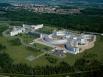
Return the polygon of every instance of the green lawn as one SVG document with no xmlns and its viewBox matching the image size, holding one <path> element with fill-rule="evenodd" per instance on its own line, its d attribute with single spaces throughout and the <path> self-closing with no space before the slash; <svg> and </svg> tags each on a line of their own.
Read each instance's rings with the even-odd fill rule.
<svg viewBox="0 0 103 77">
<path fill-rule="evenodd" d="M 36 56 L 41 54 L 44 52 L 39 51 L 35 51 L 29 50 L 23 46 L 22 45 L 18 46 L 12 46 L 9 41 L 9 39 L 1 36 L 0 39 L 0 44 L 6 45 L 7 46 L 6 53 L 8 53 L 12 59 L 13 59 L 15 63 L 25 63 L 31 66 L 35 66 L 36 64 L 36 66 L 41 65 L 39 66 L 46 65 L 50 65 L 50 64 L 47 60 L 45 56 L 43 56 L 34 61 L 31 62 L 26 59 L 26 57 L 28 57 L 30 55 Z M 97 40 L 95 44 L 94 48 L 92 48 L 88 50 L 87 50 L 84 52 L 76 55 L 70 54 L 68 53 L 66 57 L 64 58 L 62 58 L 56 57 L 58 61 L 56 62 L 59 63 L 61 61 L 65 61 L 71 65 L 73 65 L 77 59 L 81 58 L 84 54 L 88 53 L 89 54 L 95 54 L 96 55 L 95 58 L 102 62 L 103 62 L 103 37 L 99 36 L 98 35 Z M 36 47 L 39 48 L 44 49 L 48 47 L 40 44 L 35 43 Z M 52 48 L 48 48 L 48 50 L 50 49 Z M 51 65 L 53 65 L 52 63 Z"/>
<path fill-rule="evenodd" d="M 86 51 L 87 52 L 91 54 L 92 53 L 98 55 L 96 57 L 99 61 L 103 62 L 103 36 L 99 37 L 98 35 L 97 40 L 95 44 L 94 48 L 91 49 Z"/>
<path fill-rule="evenodd" d="M 32 40 L 36 39 L 32 36 L 27 34 L 22 34 L 18 35 L 18 37 L 22 38 L 25 43 L 28 44 L 32 42 L 34 41 Z"/>
<path fill-rule="evenodd" d="M 2 44 L 5 45 L 7 47 L 5 51 L 7 53 L 10 55 L 11 58 L 14 60 L 15 63 L 27 63 L 28 65 L 31 65 L 34 66 L 36 64 L 35 61 L 32 61 L 32 62 L 28 61 L 26 58 L 29 56 L 32 55 L 36 57 L 37 56 L 43 53 L 42 51 L 32 51 L 32 50 L 29 50 L 25 47 L 21 45 L 20 46 L 13 46 L 10 44 L 9 39 L 4 37 L 0 37 L 0 44 Z M 43 60 L 40 60 L 43 61 Z M 43 59 L 43 58 L 42 59 Z M 45 62 L 44 63 L 45 63 Z"/>
<path fill-rule="evenodd" d="M 34 45 L 35 47 L 44 51 L 48 51 L 52 49 L 53 48 L 43 45 L 38 43 L 34 43 Z"/>
</svg>

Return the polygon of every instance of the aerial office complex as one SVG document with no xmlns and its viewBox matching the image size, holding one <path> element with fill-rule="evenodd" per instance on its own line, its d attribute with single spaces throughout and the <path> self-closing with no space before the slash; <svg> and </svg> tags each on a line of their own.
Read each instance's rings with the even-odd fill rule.
<svg viewBox="0 0 103 77">
<path fill-rule="evenodd" d="M 42 33 L 40 38 L 42 39 L 43 43 L 44 42 L 51 45 L 52 46 L 57 47 L 57 48 L 65 50 L 67 52 L 75 54 L 82 52 L 84 49 L 88 49 L 88 45 L 91 44 L 92 45 L 95 38 L 96 38 L 95 35 L 85 34 L 77 34 L 77 35 L 70 32 L 62 31 L 56 31 L 58 32 L 53 32 L 53 33 L 49 35 L 43 34 Z"/>
<path fill-rule="evenodd" d="M 49 34 L 38 33 L 40 34 L 40 38 L 39 38 L 43 44 L 47 45 L 54 48 L 55 49 L 61 51 L 59 50 L 63 50 L 63 52 L 68 52 L 74 54 L 76 54 L 84 51 L 85 50 L 93 47 L 96 37 L 95 35 L 89 34 L 82 34 L 84 33 L 78 34 L 66 31 L 59 30 L 61 31 L 56 31 L 51 34 L 47 35 Z M 14 36 L 19 34 L 22 33 L 35 32 L 35 30 L 37 30 L 41 28 L 43 28 L 43 24 L 37 25 L 26 25 L 24 23 L 22 27 L 18 26 L 14 26 L 10 33 L 10 36 Z"/>
</svg>

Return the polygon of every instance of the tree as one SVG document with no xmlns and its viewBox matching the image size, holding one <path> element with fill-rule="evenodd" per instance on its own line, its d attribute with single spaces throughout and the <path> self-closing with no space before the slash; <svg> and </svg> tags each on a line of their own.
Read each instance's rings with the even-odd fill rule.
<svg viewBox="0 0 103 77">
<path fill-rule="evenodd" d="M 1 44 L 0 45 L 0 51 L 4 50 L 5 48 L 6 50 L 6 46 L 5 46 Z"/>
<path fill-rule="evenodd" d="M 17 45 L 17 46 L 21 45 L 21 42 L 19 38 L 15 38 L 17 39 L 11 39 L 9 42 L 13 45 Z"/>
</svg>

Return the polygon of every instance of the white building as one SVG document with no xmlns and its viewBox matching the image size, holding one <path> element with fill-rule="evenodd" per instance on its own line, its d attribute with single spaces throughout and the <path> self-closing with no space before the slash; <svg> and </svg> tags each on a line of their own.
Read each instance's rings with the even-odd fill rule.
<svg viewBox="0 0 103 77">
<path fill-rule="evenodd" d="M 66 35 L 68 33 L 65 31 L 58 31 L 56 32 L 55 32 L 51 35 L 56 36 L 61 36 L 61 37 Z"/>
<path fill-rule="evenodd" d="M 41 34 L 40 38 L 44 41 L 50 44 L 55 45 L 66 44 L 67 40 L 66 38 L 61 38 L 63 39 L 59 38 L 54 38 L 55 35 L 53 34 L 54 35 L 50 34 L 50 35 Z M 58 36 L 57 35 L 57 37 L 58 37 Z"/>
<path fill-rule="evenodd" d="M 43 24 L 41 24 L 33 26 L 35 30 L 42 28 L 43 28 Z"/>
<path fill-rule="evenodd" d="M 25 32 L 25 29 L 20 27 L 16 27 L 14 26 L 12 31 L 10 32 L 10 36 L 14 36 L 19 34 Z"/>
<path fill-rule="evenodd" d="M 65 46 L 65 47 L 67 51 L 68 52 L 74 54 L 75 54 L 79 53 L 80 49 L 78 47 L 78 40 L 77 42 L 78 38 L 77 37 L 73 37 L 69 39 L 68 40 L 68 41 Z"/>
<path fill-rule="evenodd" d="M 30 29 L 30 28 L 36 30 L 42 28 L 43 28 L 43 24 L 35 25 L 29 25 L 23 24 L 23 28 Z"/>
<path fill-rule="evenodd" d="M 103 36 L 103 33 L 100 35 Z"/>
<path fill-rule="evenodd" d="M 14 36 L 19 34 L 22 33 L 34 32 L 34 31 L 39 29 L 42 28 L 43 28 L 43 24 L 37 25 L 29 25 L 23 24 L 23 26 L 22 27 L 16 26 L 14 26 L 12 31 L 10 32 L 10 36 Z"/>
<path fill-rule="evenodd" d="M 60 45 L 64 45 L 64 49 L 68 52 L 74 54 L 80 53 L 81 49 L 81 47 L 86 46 L 84 45 L 88 45 L 89 42 L 93 41 L 93 35 L 87 34 L 82 34 L 78 35 L 71 33 L 69 33 L 65 31 L 59 31 L 55 32 L 51 33 L 53 34 L 47 35 L 41 34 L 41 38 L 44 42 L 48 44 L 52 45 L 56 46 L 55 45 L 59 46 Z"/>
<path fill-rule="evenodd" d="M 87 40 L 82 38 L 82 40 L 81 38 L 79 44 L 83 45 L 87 43 Z"/>
<path fill-rule="evenodd" d="M 75 47 L 68 47 L 66 51 L 69 53 L 76 54 L 78 54 L 80 51 L 80 49 Z"/>
<path fill-rule="evenodd" d="M 85 45 L 87 42 L 88 41 L 84 38 L 80 37 L 78 37 L 78 41 L 77 39 L 79 45 Z"/>
<path fill-rule="evenodd" d="M 67 51 L 68 52 L 74 54 L 76 54 L 80 52 L 80 49 L 77 47 L 71 46 L 68 44 L 67 43 L 65 47 Z"/>
<path fill-rule="evenodd" d="M 84 45 L 85 45 L 91 41 L 88 41 L 92 39 L 92 35 L 86 34 L 81 34 L 80 36 L 76 36 L 72 37 L 69 39 L 68 38 L 68 42 L 66 44 L 66 46 L 65 46 L 68 51 L 69 52 L 75 54 L 79 53 L 80 51 L 80 50 L 79 46 Z"/>
</svg>

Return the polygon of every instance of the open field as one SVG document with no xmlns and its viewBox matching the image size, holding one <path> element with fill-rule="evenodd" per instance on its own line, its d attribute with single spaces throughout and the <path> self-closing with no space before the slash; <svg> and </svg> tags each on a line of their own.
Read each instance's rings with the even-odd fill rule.
<svg viewBox="0 0 103 77">
<path fill-rule="evenodd" d="M 28 44 L 32 42 L 33 42 L 33 41 L 36 37 L 33 36 L 28 34 L 21 34 L 17 36 L 21 38 L 22 38 L 24 43 Z"/>
<path fill-rule="evenodd" d="M 11 44 L 7 41 L 10 40 L 4 37 L 0 37 L 0 44 L 6 45 L 7 49 L 5 50 L 7 54 L 8 53 L 9 54 L 12 59 L 13 59 L 15 63 L 23 63 L 24 64 L 25 63 L 31 66 L 36 66 L 34 65 L 38 66 L 37 65 L 43 66 L 41 65 L 46 65 L 50 64 L 47 60 L 45 56 L 45 55 L 41 57 L 34 61 L 31 61 L 31 62 L 27 60 L 26 61 L 26 57 L 30 56 L 31 55 L 36 56 L 44 52 L 38 51 L 34 51 L 26 49 L 25 47 L 21 45 L 19 46 L 15 46 L 9 45 Z M 65 58 L 60 58 L 56 57 L 58 61 L 57 63 L 59 63 L 61 61 L 65 61 L 71 65 L 73 65 L 77 59 L 81 58 L 82 57 L 87 53 L 88 54 L 95 54 L 96 55 L 95 58 L 102 62 L 103 60 L 103 55 L 102 51 L 103 45 L 103 37 L 99 36 L 98 35 L 97 40 L 95 44 L 94 48 L 92 48 L 88 50 L 87 50 L 84 52 L 76 55 L 68 54 L 67 55 Z M 36 44 L 37 48 L 43 48 L 41 49 L 45 48 L 45 46 L 38 44 Z"/>
<path fill-rule="evenodd" d="M 43 45 L 38 43 L 34 43 L 34 45 L 35 47 L 44 51 L 48 51 L 52 49 L 53 48 Z"/>
<path fill-rule="evenodd" d="M 29 56 L 31 56 L 31 55 L 35 57 L 43 53 L 42 51 L 33 51 L 33 50 L 28 49 L 24 46 L 21 45 L 20 46 L 13 46 L 10 44 L 9 39 L 4 37 L 0 37 L 0 44 L 2 44 L 5 45 L 7 47 L 5 51 L 8 54 L 9 54 L 10 56 L 14 60 L 14 63 L 23 63 L 23 64 L 25 63 L 31 66 L 33 66 L 36 65 L 35 61 L 32 61 L 30 62 L 30 61 L 28 61 L 26 58 Z M 42 60 L 39 61 L 37 60 L 38 61 L 37 64 L 42 64 L 42 61 L 44 61 L 43 63 L 47 63 L 43 60 L 43 57 Z M 41 63 L 40 62 L 41 61 Z M 39 63 L 38 63 L 39 62 Z"/>
</svg>

